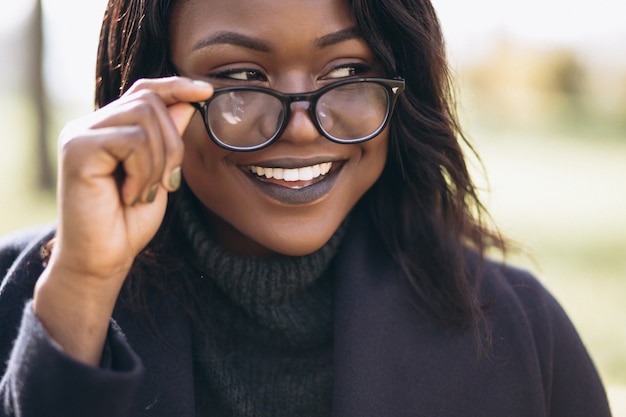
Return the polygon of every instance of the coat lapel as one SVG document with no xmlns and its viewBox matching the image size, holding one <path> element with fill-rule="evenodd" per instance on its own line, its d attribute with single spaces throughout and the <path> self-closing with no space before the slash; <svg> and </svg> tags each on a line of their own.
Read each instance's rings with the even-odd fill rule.
<svg viewBox="0 0 626 417">
<path fill-rule="evenodd" d="M 380 245 L 370 239 L 367 228 L 372 226 L 365 223 L 362 218 L 355 218 L 352 222 L 338 263 L 337 276 L 335 330 L 333 417 L 357 416 L 361 417 L 395 415 L 389 413 L 389 404 L 396 404 L 401 391 L 397 386 L 401 381 L 396 377 L 399 370 L 394 367 L 401 360 L 396 356 L 399 346 L 411 346 L 406 339 L 413 333 L 402 331 L 407 323 L 396 320 L 397 311 L 405 306 L 397 305 L 404 297 Z"/>
<path fill-rule="evenodd" d="M 470 369 L 475 358 L 471 340 L 441 329 L 433 324 L 417 311 L 410 296 L 411 292 L 407 282 L 397 271 L 380 241 L 372 235 L 372 226 L 364 216 L 354 218 L 339 259 L 336 295 L 333 416 L 389 417 L 447 415 L 441 412 L 446 406 L 440 403 L 454 384 L 447 384 L 454 379 L 455 368 Z"/>
</svg>

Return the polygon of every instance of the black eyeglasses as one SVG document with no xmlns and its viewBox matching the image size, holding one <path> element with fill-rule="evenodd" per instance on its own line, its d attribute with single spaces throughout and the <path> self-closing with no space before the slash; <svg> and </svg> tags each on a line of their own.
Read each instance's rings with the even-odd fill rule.
<svg viewBox="0 0 626 417">
<path fill-rule="evenodd" d="M 251 86 L 237 86 L 216 89 L 210 99 L 202 103 L 191 103 L 201 112 L 207 132 L 213 141 L 224 148 L 235 151 L 254 151 L 268 146 L 280 136 L 289 122 L 292 102 L 307 101 L 309 114 L 315 126 L 322 135 L 333 142 L 347 144 L 366 141 L 378 135 L 387 126 L 398 97 L 405 87 L 405 81 L 401 79 L 369 78 L 356 78 L 332 83 L 316 91 L 299 94 L 284 94 L 271 89 Z"/>
</svg>

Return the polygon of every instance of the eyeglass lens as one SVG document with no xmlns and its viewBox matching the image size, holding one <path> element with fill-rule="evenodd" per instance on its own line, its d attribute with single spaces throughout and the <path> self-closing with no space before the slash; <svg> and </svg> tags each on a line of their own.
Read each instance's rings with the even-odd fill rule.
<svg viewBox="0 0 626 417">
<path fill-rule="evenodd" d="M 281 100 L 273 95 L 261 91 L 247 90 L 236 90 L 217 95 L 208 106 L 207 122 L 215 138 L 228 145 L 241 148 L 252 147 L 262 144 L 275 135 L 284 123 L 285 113 Z M 370 135 L 380 128 L 387 116 L 389 103 L 387 89 L 382 85 L 370 82 L 362 82 L 343 85 L 325 92 L 317 101 L 315 112 L 319 125 L 326 135 L 342 140 L 358 140 Z"/>
</svg>

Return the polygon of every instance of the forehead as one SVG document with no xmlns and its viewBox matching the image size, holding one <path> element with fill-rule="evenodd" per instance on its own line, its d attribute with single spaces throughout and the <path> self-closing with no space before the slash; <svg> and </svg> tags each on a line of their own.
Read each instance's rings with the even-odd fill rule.
<svg viewBox="0 0 626 417">
<path fill-rule="evenodd" d="M 236 1 L 216 0 L 181 0 L 175 4 L 170 23 L 170 31 L 173 41 L 180 47 L 182 43 L 192 43 L 212 33 L 227 31 L 233 31 L 264 39 L 268 43 L 281 43 L 316 39 L 328 33 L 334 32 L 354 26 L 354 21 L 347 0 L 240 0 Z"/>
</svg>

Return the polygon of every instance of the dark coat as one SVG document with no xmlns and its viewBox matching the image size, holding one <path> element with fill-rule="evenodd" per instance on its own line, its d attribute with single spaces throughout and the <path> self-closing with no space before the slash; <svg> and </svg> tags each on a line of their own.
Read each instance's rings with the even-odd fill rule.
<svg viewBox="0 0 626 417">
<path fill-rule="evenodd" d="M 492 302 L 488 315 L 493 333 L 493 349 L 488 359 L 477 359 L 472 336 L 435 325 L 416 312 L 404 280 L 395 272 L 390 259 L 365 227 L 351 227 L 340 255 L 336 293 L 333 417 L 400 417 L 404 416 L 451 417 L 483 416 L 488 417 L 604 417 L 610 415 L 604 390 L 597 373 L 578 335 L 560 306 L 534 278 L 520 270 L 489 264 L 481 295 Z M 164 306 L 158 321 L 159 332 L 168 342 L 155 338 L 136 323 L 128 310 L 116 308 L 109 333 L 103 367 L 92 369 L 65 356 L 46 335 L 28 303 L 36 280 L 42 270 L 40 247 L 50 237 L 50 233 L 36 237 L 22 234 L 5 239 L 0 248 L 0 276 L 5 275 L 0 290 L 0 362 L 8 362 L 0 388 L 0 416 L 73 416 L 194 417 L 194 397 L 190 325 L 181 310 Z"/>
</svg>

